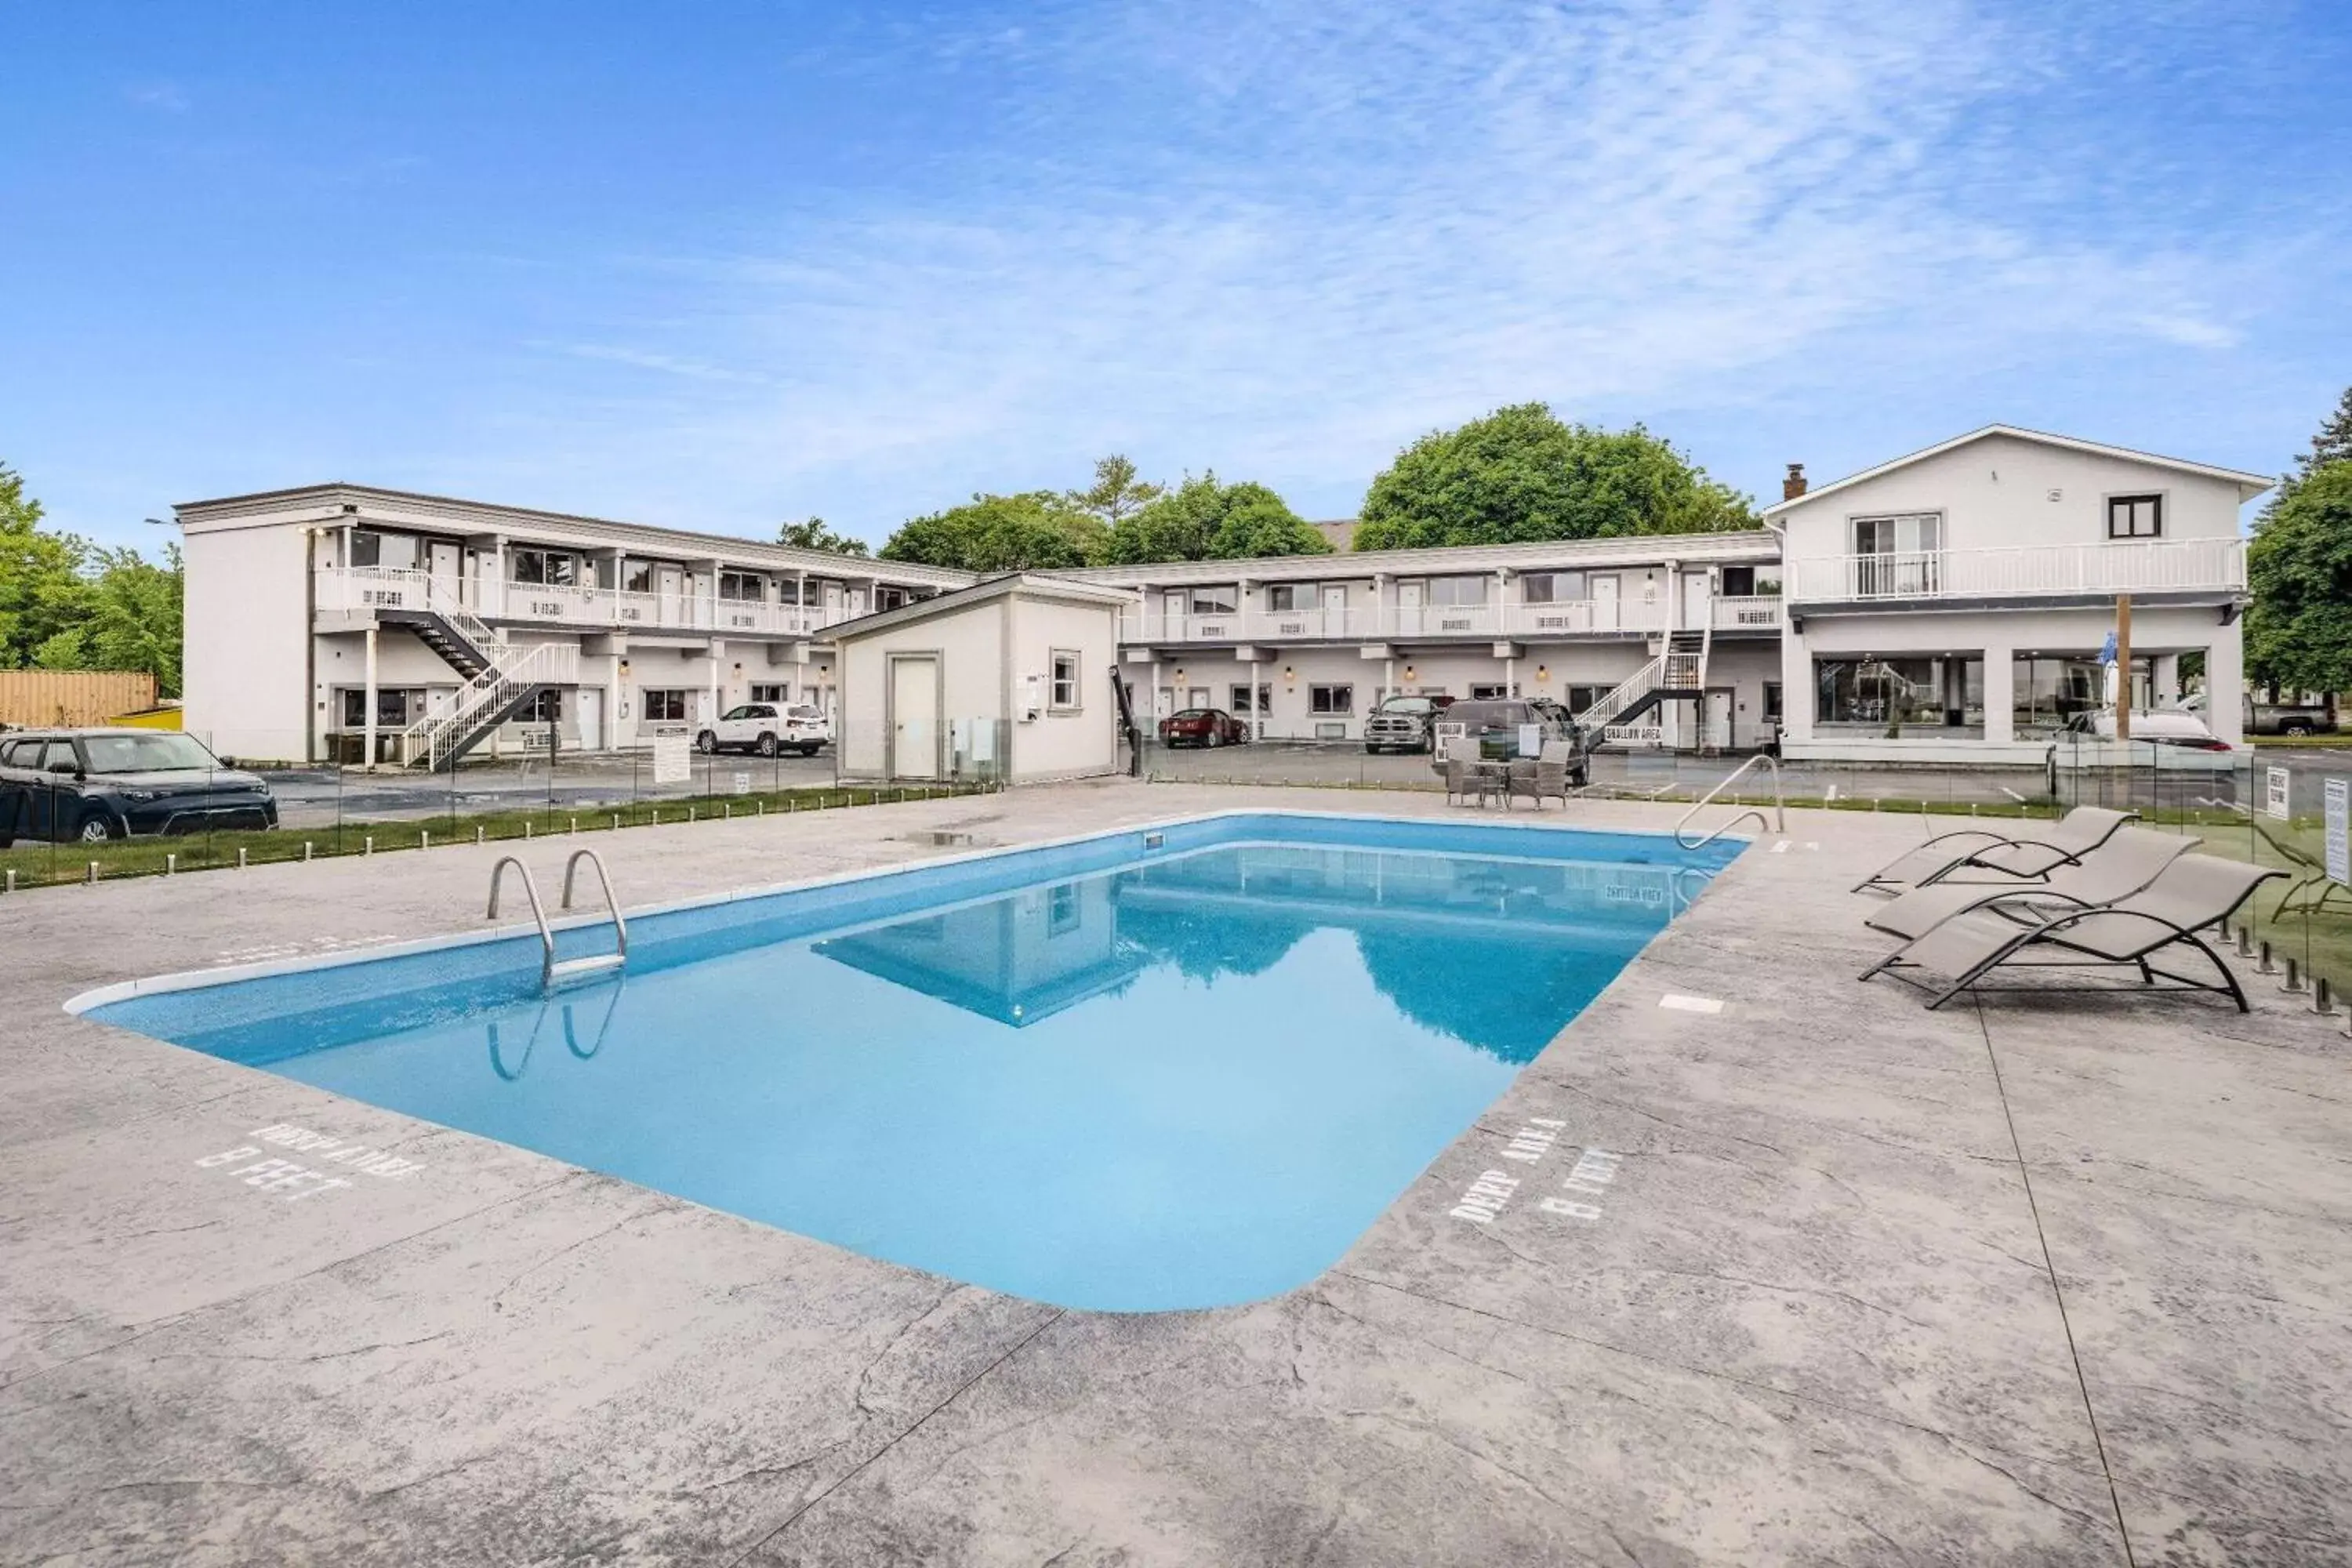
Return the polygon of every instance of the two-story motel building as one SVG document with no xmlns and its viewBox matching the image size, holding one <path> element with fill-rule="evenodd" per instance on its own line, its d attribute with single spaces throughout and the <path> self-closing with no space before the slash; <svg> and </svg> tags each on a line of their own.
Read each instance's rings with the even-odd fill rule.
<svg viewBox="0 0 2352 1568">
<path fill-rule="evenodd" d="M 2186 658 L 2218 692 L 2239 689 L 2244 566 L 2238 512 L 2268 477 L 1995 426 L 1813 489 L 1797 468 L 1759 531 L 1098 568 L 1068 574 L 1134 594 L 1121 621 L 1118 673 L 1143 715 L 1207 705 L 1234 711 L 1265 739 L 1360 742 L 1365 716 L 1389 693 L 1545 696 L 1607 721 L 1669 657 L 1696 675 L 1676 700 L 1633 710 L 1620 736 L 1627 744 L 1742 750 L 1780 736 L 1788 756 L 1898 761 L 2038 763 L 2048 734 L 2101 696 L 2097 656 L 2124 594 L 2131 597 L 2136 701 L 2177 700 Z M 835 702 L 834 625 L 973 582 L 962 572 L 797 550 L 736 538 L 336 484 L 182 505 L 187 572 L 186 725 L 229 756 L 289 761 L 415 757 L 427 731 L 440 747 L 557 734 L 567 749 L 629 748 L 660 730 L 693 730 L 739 701 Z M 2210 704 L 2215 732 L 2237 741 L 2238 702 Z"/>
</svg>

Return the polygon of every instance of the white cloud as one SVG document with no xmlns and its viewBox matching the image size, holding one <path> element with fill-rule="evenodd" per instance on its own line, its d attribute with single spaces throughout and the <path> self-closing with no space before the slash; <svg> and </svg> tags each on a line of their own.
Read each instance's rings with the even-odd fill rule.
<svg viewBox="0 0 2352 1568">
<path fill-rule="evenodd" d="M 2212 259 L 2142 232 L 2111 249 L 2042 221 L 2078 197 L 2067 178 L 2006 162 L 1988 110 L 2021 75 L 2038 85 L 2053 67 L 2034 39 L 1960 0 L 1888 5 L 1854 0 L 1629 2 L 1589 6 L 1213 5 L 1098 19 L 983 17 L 935 48 L 960 71 L 991 61 L 1006 74 L 1004 137 L 950 162 L 951 189 L 919 199 L 886 191 L 833 201 L 748 254 L 632 260 L 660 321 L 565 350 L 646 377 L 525 417 L 628 418 L 631 463 L 646 476 L 689 463 L 707 484 L 881 530 L 970 489 L 1076 481 L 1089 455 L 1123 447 L 1155 471 L 1210 466 L 1286 486 L 1318 511 L 1343 510 L 1404 439 L 1505 402 L 1543 397 L 1569 415 L 1750 403 L 1834 375 L 1848 386 L 1998 357 L 2022 342 L 2150 339 L 2205 350 L 2233 343 Z"/>
</svg>

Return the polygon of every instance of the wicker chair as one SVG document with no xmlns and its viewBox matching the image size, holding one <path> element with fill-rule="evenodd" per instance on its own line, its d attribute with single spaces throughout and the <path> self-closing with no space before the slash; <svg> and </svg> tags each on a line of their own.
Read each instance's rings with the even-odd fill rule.
<svg viewBox="0 0 2352 1568">
<path fill-rule="evenodd" d="M 1444 756 L 1444 776 L 1448 801 L 1465 800 L 1475 793 L 1483 806 L 1490 788 L 1486 771 L 1478 766 L 1479 742 L 1468 737 L 1454 737 L 1447 741 Z"/>
</svg>

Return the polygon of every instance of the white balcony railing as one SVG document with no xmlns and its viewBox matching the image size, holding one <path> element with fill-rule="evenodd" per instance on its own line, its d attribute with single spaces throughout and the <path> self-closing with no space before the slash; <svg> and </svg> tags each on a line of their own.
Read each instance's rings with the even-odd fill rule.
<svg viewBox="0 0 2352 1568">
<path fill-rule="evenodd" d="M 793 605 L 705 597 L 687 593 L 634 593 L 566 585 L 490 582 L 398 568 L 321 568 L 317 574 L 317 605 L 323 610 L 430 609 L 446 612 L 456 605 L 482 618 L 595 629 L 688 629 L 719 634 L 804 636 L 853 617 L 858 612 L 847 606 Z"/>
<path fill-rule="evenodd" d="M 2244 543 L 2235 538 L 2170 541 L 2117 541 L 2088 543 L 1857 554 L 1792 562 L 1792 598 L 1810 603 L 1853 601 L 2120 594 L 2136 592 L 2242 590 L 2245 584 Z"/>
<path fill-rule="evenodd" d="M 1663 600 L 1591 600 L 1514 605 L 1320 607 L 1294 611 L 1241 610 L 1185 615 L 1131 609 L 1122 616 L 1120 640 L 1131 644 L 1157 644 L 1462 638 L 1537 638 L 1569 636 L 1658 633 L 1667 628 Z"/>
<path fill-rule="evenodd" d="M 1712 601 L 1712 626 L 1716 631 L 1777 631 L 1783 625 L 1782 602 L 1779 595 L 1718 596 Z"/>
</svg>

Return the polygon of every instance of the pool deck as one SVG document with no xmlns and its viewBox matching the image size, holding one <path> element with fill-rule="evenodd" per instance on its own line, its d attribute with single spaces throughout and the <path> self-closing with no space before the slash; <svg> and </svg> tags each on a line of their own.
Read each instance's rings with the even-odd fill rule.
<svg viewBox="0 0 2352 1568">
<path fill-rule="evenodd" d="M 1932 1015 L 1903 986 L 1852 979 L 1880 951 L 1847 885 L 1924 833 L 1919 819 L 1792 811 L 1787 847 L 1760 842 L 1618 978 L 1318 1282 L 1246 1308 L 1141 1317 L 1062 1311 L 924 1275 L 61 1013 L 67 996 L 141 975 L 477 928 L 493 851 L 472 847 L 0 898 L 0 1563 L 1077 1564 L 2301 1564 L 2352 1561 L 2352 1045 L 2262 980 L 2249 1017 L 2210 999 L 1991 1000 Z M 930 828 L 959 825 L 1006 844 L 1234 806 L 1464 816 L 1432 795 L 1120 784 L 596 837 L 628 905 L 931 857 Z M 284 1124 L 411 1163 L 309 1161 L 350 1184 L 260 1188 L 216 1158 Z M 1589 802 L 1549 822 L 1663 829 L 1676 809 Z M 1491 1222 L 1452 1213 L 1487 1170 L 1519 1179 Z M 1540 1159 L 1507 1159 L 1512 1135 L 1537 1118 L 1561 1124 Z M 1723 1001 L 1719 1014 L 1660 1005 L 1668 994 Z M 551 842 L 529 855 L 543 882 L 561 862 Z"/>
</svg>

